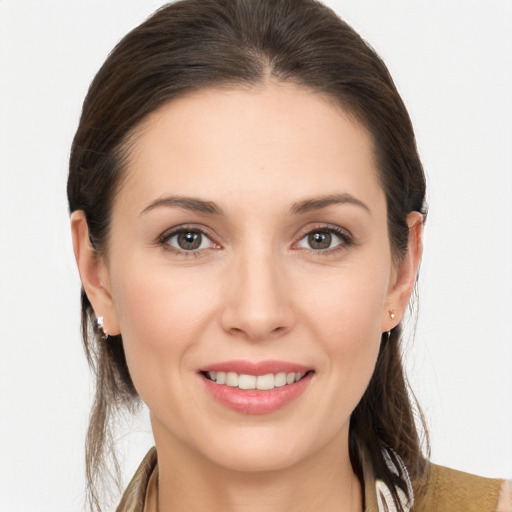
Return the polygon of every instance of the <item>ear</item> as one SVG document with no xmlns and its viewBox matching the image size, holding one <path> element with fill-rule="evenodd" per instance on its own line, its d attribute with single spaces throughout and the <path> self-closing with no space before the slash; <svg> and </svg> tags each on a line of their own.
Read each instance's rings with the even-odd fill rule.
<svg viewBox="0 0 512 512">
<path fill-rule="evenodd" d="M 112 296 L 110 283 L 107 266 L 104 260 L 91 245 L 88 227 L 84 212 L 78 209 L 71 214 L 71 229 L 74 253 L 83 287 L 88 298 L 91 303 L 97 318 L 104 316 L 104 331 L 110 335 L 116 335 L 120 333 L 118 318 L 114 302 Z"/>
<path fill-rule="evenodd" d="M 403 258 L 395 269 L 393 274 L 390 288 L 383 313 L 382 326 L 382 332 L 388 331 L 395 327 L 399 324 L 403 317 L 413 290 L 423 251 L 423 244 L 422 240 L 423 232 L 423 215 L 418 212 L 411 212 L 407 218 L 407 222 L 409 229 L 409 233 L 407 251 Z"/>
</svg>

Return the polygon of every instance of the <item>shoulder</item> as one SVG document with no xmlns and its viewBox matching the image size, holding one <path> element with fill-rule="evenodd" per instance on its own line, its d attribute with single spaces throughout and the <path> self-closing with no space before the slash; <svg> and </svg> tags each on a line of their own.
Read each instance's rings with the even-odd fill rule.
<svg viewBox="0 0 512 512">
<path fill-rule="evenodd" d="M 471 474 L 432 464 L 427 477 L 420 482 L 416 492 L 415 507 L 415 512 L 512 512 L 512 506 L 510 494 L 511 489 L 510 482 L 498 479 L 481 477 Z"/>
<path fill-rule="evenodd" d="M 157 469 L 157 456 L 156 449 L 153 447 L 146 455 L 126 489 L 118 506 L 115 512 L 144 512 L 146 509 L 146 502 L 148 498 L 148 491 L 151 482 L 155 477 Z"/>
</svg>

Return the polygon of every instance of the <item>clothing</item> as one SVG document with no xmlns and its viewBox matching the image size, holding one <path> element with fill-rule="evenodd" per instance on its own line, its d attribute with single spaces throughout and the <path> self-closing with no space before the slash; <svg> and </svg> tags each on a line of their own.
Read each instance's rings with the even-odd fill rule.
<svg viewBox="0 0 512 512">
<path fill-rule="evenodd" d="M 431 464 L 427 482 L 418 482 L 417 488 L 423 489 L 413 496 L 411 483 L 404 465 L 398 455 L 391 451 L 387 458 L 390 469 L 404 477 L 409 484 L 409 493 L 399 492 L 406 511 L 411 512 L 512 512 L 512 482 L 508 481 L 481 477 L 440 466 Z M 125 492 L 116 512 L 148 512 L 149 504 L 155 501 L 158 470 L 156 450 L 152 448 L 142 462 Z M 374 473 L 369 456 L 363 454 L 361 459 L 363 468 L 364 482 L 365 512 L 396 512 L 389 489 Z"/>
</svg>

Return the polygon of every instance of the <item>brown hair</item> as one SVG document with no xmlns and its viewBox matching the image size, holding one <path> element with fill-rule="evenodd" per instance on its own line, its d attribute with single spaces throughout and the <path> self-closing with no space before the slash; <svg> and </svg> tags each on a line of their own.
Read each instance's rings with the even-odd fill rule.
<svg viewBox="0 0 512 512">
<path fill-rule="evenodd" d="M 89 227 L 91 244 L 100 256 L 107 250 L 111 210 L 129 151 L 131 136 L 142 120 L 165 103 L 189 91 L 214 86 L 236 86 L 262 83 L 269 79 L 292 82 L 328 96 L 357 118 L 373 137 L 380 181 L 386 196 L 390 245 L 394 256 L 398 261 L 407 251 L 408 231 L 406 217 L 412 211 L 425 212 L 425 180 L 409 116 L 385 65 L 372 48 L 349 26 L 332 11 L 315 0 L 183 0 L 163 7 L 119 42 L 93 80 L 83 106 L 82 117 L 71 148 L 68 193 L 70 211 L 83 210 Z M 406 490 L 406 483 L 390 471 L 382 454 L 383 444 L 395 450 L 405 463 L 414 482 L 422 476 L 425 465 L 415 421 L 415 413 L 405 380 L 400 351 L 401 329 L 399 325 L 388 337 L 384 334 L 374 374 L 362 399 L 352 414 L 350 430 L 350 455 L 355 472 L 362 477 L 357 444 L 363 444 L 370 451 L 377 474 L 390 486 L 396 500 L 395 483 Z M 95 317 L 90 303 L 82 288 L 82 333 L 88 360 L 96 375 L 96 391 L 87 438 L 87 477 L 91 507 L 101 511 L 100 498 L 95 486 L 103 468 L 106 448 L 111 442 L 111 419 L 123 407 L 133 408 L 139 401 L 126 364 L 121 336 L 113 336 L 105 344 L 96 328 Z"/>
</svg>

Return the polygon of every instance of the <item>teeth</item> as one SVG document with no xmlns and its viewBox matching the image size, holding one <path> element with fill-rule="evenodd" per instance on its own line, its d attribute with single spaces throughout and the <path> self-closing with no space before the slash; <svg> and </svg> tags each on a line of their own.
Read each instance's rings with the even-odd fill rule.
<svg viewBox="0 0 512 512">
<path fill-rule="evenodd" d="M 256 383 L 257 379 L 256 376 L 247 375 L 245 374 L 240 374 L 238 380 L 238 387 L 241 389 L 256 389 Z"/>
<path fill-rule="evenodd" d="M 276 374 L 274 383 L 275 387 L 281 387 L 285 385 L 286 385 L 286 373 L 282 372 Z"/>
<path fill-rule="evenodd" d="M 272 374 L 266 374 L 268 375 L 259 376 L 257 377 L 256 388 L 256 389 L 261 390 L 270 390 L 274 388 L 274 375 Z"/>
<path fill-rule="evenodd" d="M 228 372 L 226 375 L 226 385 L 230 386 L 231 387 L 238 387 L 239 383 L 239 376 L 237 373 L 233 372 Z"/>
<path fill-rule="evenodd" d="M 289 373 L 281 372 L 274 374 L 269 374 L 258 376 L 243 374 L 238 374 L 234 372 L 216 372 L 212 371 L 207 373 L 209 379 L 219 384 L 223 384 L 245 390 L 269 390 L 298 382 L 305 374 L 290 372 Z"/>
</svg>

